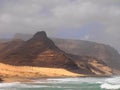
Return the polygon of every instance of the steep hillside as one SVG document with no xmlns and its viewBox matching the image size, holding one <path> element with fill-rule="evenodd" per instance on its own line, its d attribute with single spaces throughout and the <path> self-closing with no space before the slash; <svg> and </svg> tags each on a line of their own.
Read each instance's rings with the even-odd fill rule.
<svg viewBox="0 0 120 90">
<path fill-rule="evenodd" d="M 14 43 L 12 43 L 13 45 L 10 45 L 11 43 L 8 44 L 10 51 L 6 53 L 1 56 L 2 58 L 2 62 L 13 65 L 27 65 L 38 66 L 55 67 L 68 67 L 73 66 L 71 67 L 75 66 L 73 62 L 73 61 L 66 57 L 64 52 L 63 52 L 55 46 L 53 42 L 48 38 L 47 37 L 45 32 L 39 32 L 35 34 L 31 39 L 27 41 L 22 43 L 23 44 L 14 49 L 11 48 L 14 46 L 15 48 Z M 3 49 L 5 50 L 4 47 Z"/>
<path fill-rule="evenodd" d="M 69 53 L 81 56 L 87 56 L 94 57 L 105 62 L 107 65 L 114 69 L 114 73 L 117 74 L 119 73 L 120 75 L 120 54 L 112 47 L 111 46 L 99 43 L 91 42 L 92 41 L 76 40 L 64 39 L 52 38 L 52 39 L 56 45 L 57 46 L 62 50 L 68 53 Z M 16 39 L 20 39 L 19 38 L 24 40 L 28 40 L 31 36 L 32 38 L 32 35 L 26 34 L 16 34 L 15 37 Z"/>
<path fill-rule="evenodd" d="M 1 63 L 17 66 L 30 66 L 39 67 L 56 68 L 63 68 L 69 70 L 69 71 L 81 74 L 90 75 L 110 75 L 112 74 L 112 70 L 102 61 L 101 61 L 96 58 L 89 57 L 83 56 L 79 57 L 81 56 L 76 55 L 68 54 L 61 50 L 54 44 L 52 40 L 49 39 L 44 31 L 42 31 L 37 33 L 32 37 L 32 38 L 26 41 L 16 40 L 6 43 L 0 44 L 0 51 L 1 49 L 0 56 L 0 62 L 3 62 Z"/>
<path fill-rule="evenodd" d="M 17 40 L 14 40 L 6 42 L 0 44 L 0 57 L 1 57 L 6 54 L 12 51 L 24 43 L 24 41 L 19 39 L 15 39 Z"/>
<path fill-rule="evenodd" d="M 61 39 L 56 39 L 54 38 L 52 39 L 58 47 L 68 53 L 71 53 L 77 55 L 84 56 L 88 56 L 98 58 L 98 59 L 103 61 L 109 66 L 114 69 L 115 73 L 119 73 L 120 75 L 120 64 L 119 66 L 120 62 L 120 54 L 116 51 L 118 50 L 116 50 L 112 47 L 111 46 L 98 43 L 87 41 L 81 40 L 77 40 Z"/>
</svg>

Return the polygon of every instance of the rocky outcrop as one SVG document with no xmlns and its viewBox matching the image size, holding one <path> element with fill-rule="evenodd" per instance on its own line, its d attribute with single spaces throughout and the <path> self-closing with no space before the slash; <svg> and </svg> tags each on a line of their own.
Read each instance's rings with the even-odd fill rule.
<svg viewBox="0 0 120 90">
<path fill-rule="evenodd" d="M 26 41 L 24 41 L 16 40 L 19 42 L 15 43 L 13 42 L 17 42 L 15 40 L 10 42 L 6 43 L 0 45 L 0 62 L 3 62 L 1 63 L 17 66 L 32 66 L 39 67 L 56 68 L 63 68 L 76 73 L 88 75 L 110 75 L 112 74 L 112 70 L 101 60 L 101 61 L 96 58 L 88 57 L 84 56 L 80 56 L 76 55 L 68 54 L 61 50 L 54 44 L 52 40 L 49 39 L 44 31 L 40 31 L 42 32 L 37 32 L 32 38 Z"/>
</svg>

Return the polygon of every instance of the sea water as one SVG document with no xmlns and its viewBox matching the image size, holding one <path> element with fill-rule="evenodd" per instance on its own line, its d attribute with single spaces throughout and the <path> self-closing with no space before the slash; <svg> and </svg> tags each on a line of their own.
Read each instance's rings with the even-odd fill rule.
<svg viewBox="0 0 120 90">
<path fill-rule="evenodd" d="M 41 79 L 33 80 L 33 82 L 21 82 L 5 83 L 0 83 L 0 90 L 120 90 L 120 78 L 119 76 L 116 76 L 112 77 L 88 77 L 72 78 L 51 78 Z"/>
</svg>

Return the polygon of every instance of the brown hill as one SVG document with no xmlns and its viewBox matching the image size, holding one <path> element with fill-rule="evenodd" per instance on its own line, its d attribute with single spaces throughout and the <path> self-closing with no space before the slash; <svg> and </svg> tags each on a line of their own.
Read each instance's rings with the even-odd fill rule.
<svg viewBox="0 0 120 90">
<path fill-rule="evenodd" d="M 19 39 L 15 39 L 17 40 L 14 40 L 6 42 L 0 44 L 0 57 L 1 57 L 6 54 L 14 50 L 18 47 L 23 44 L 24 41 Z"/>
<path fill-rule="evenodd" d="M 57 68 L 64 68 L 73 72 L 80 73 L 80 74 L 95 75 L 109 75 L 111 74 L 111 70 L 104 62 L 99 60 L 95 58 L 87 57 L 82 57 L 68 54 L 61 50 L 49 39 L 44 31 L 42 31 L 37 33 L 32 37 L 32 38 L 26 41 L 16 40 L 6 43 L 0 44 L 0 62 L 7 64 L 13 65 L 16 66 L 31 66 L 40 67 Z"/>
<path fill-rule="evenodd" d="M 116 50 L 112 47 L 108 45 L 103 44 L 89 41 L 79 40 L 64 39 L 52 38 L 52 39 L 56 45 L 57 46 L 62 50 L 68 53 L 69 53 L 81 56 L 85 56 L 94 57 L 105 62 L 106 64 L 112 68 L 115 74 L 120 74 L 120 55 L 117 50 Z M 34 35 L 26 34 L 19 34 L 21 33 L 17 34 L 16 33 L 15 38 L 18 39 L 27 40 Z"/>
<path fill-rule="evenodd" d="M 63 52 L 55 46 L 53 42 L 48 38 L 47 37 L 46 33 L 44 32 L 39 32 L 35 34 L 31 39 L 27 41 L 22 43 L 22 45 L 18 46 L 19 47 L 13 49 L 14 44 L 15 44 L 16 47 L 17 45 L 17 43 L 13 43 L 12 42 L 8 44 L 9 47 L 8 48 L 13 50 L 11 50 L 3 55 L 2 57 L 3 61 L 2 62 L 13 65 L 23 65 L 27 66 L 28 65 L 37 66 L 54 67 L 68 67 L 69 65 L 74 66 L 74 65 L 73 61 L 64 56 L 66 54 Z M 12 44 L 13 44 L 13 45 L 9 45 Z M 3 49 L 5 50 L 4 47 Z"/>
</svg>

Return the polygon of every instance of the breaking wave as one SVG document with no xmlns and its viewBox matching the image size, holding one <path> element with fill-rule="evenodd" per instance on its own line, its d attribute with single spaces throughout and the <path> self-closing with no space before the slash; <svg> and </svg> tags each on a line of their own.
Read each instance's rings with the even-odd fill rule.
<svg viewBox="0 0 120 90">
<path fill-rule="evenodd" d="M 102 83 L 100 87 L 103 89 L 105 89 L 116 90 L 120 89 L 120 77 L 111 77 L 113 78 L 109 78 L 104 81 L 104 83 Z"/>
<path fill-rule="evenodd" d="M 54 89 L 54 90 L 58 89 L 65 90 L 120 90 L 120 77 L 117 76 L 115 77 L 116 76 L 107 78 L 103 77 L 87 77 L 81 78 L 83 77 L 77 78 L 55 78 L 41 79 L 33 80 L 33 82 L 23 82 L 19 83 L 21 82 L 7 83 L 0 83 L 0 90 L 30 90 L 28 89 L 33 90 L 50 90 Z"/>
</svg>

